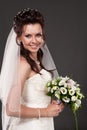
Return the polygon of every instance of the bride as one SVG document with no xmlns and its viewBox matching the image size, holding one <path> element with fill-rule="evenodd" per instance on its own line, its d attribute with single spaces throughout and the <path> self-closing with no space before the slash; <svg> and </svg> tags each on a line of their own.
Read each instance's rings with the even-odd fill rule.
<svg viewBox="0 0 87 130">
<path fill-rule="evenodd" d="M 46 83 L 57 76 L 57 72 L 55 68 L 55 66 L 49 51 L 46 44 L 45 43 L 44 20 L 42 14 L 38 11 L 34 9 L 32 9 L 26 8 L 28 9 L 24 9 L 17 13 L 18 14 L 14 17 L 13 26 L 13 27 L 10 33 L 7 41 L 6 46 L 3 63 L 2 65 L 0 81 L 0 86 L 2 89 L 1 95 L 2 105 L 2 124 L 3 130 L 37 130 L 54 130 L 54 126 L 53 117 L 58 116 L 61 111 L 62 111 L 64 107 L 63 103 L 59 104 L 54 100 L 50 100 L 52 99 L 50 97 L 46 95 Z"/>
</svg>

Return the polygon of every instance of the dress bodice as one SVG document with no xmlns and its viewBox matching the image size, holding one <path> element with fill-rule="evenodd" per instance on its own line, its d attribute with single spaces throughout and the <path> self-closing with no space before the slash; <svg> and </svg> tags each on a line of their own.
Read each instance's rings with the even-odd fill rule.
<svg viewBox="0 0 87 130">
<path fill-rule="evenodd" d="M 27 80 L 26 81 L 23 92 L 22 97 L 22 104 L 23 104 L 29 107 L 36 108 L 43 108 L 48 106 L 49 103 L 50 105 L 51 99 L 50 97 L 46 95 L 46 84 L 50 79 L 51 81 L 51 74 L 47 71 L 43 69 L 40 72 L 40 74 L 38 73 L 33 76 Z M 40 118 L 32 118 L 24 119 L 26 118 L 22 119 L 24 118 L 17 119 L 19 118 L 13 118 L 11 124 L 9 128 L 9 130 L 26 130 L 24 129 L 29 130 L 54 130 L 54 126 L 53 119 L 52 117 L 42 117 Z"/>
<path fill-rule="evenodd" d="M 38 73 L 34 75 L 27 80 L 26 81 L 25 86 L 23 92 L 22 99 L 22 103 L 28 106 L 33 107 L 45 107 L 50 103 L 51 99 L 50 97 L 46 95 L 46 84 L 50 79 L 51 81 L 51 74 L 47 71 L 44 69 L 43 68 L 40 72 L 40 74 Z"/>
</svg>

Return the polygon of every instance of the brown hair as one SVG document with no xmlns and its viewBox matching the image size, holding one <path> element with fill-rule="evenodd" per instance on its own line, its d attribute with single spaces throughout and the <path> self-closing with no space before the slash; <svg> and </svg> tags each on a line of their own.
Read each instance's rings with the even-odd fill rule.
<svg viewBox="0 0 87 130">
<path fill-rule="evenodd" d="M 44 30 L 43 32 L 44 28 L 44 19 L 42 15 L 38 10 L 27 8 L 28 9 L 24 9 L 17 13 L 17 14 L 14 18 L 13 26 L 15 33 L 16 31 L 17 37 L 17 38 L 21 36 L 23 27 L 24 25 L 31 24 L 39 23 L 41 25 L 43 33 L 43 37 L 45 40 Z M 29 56 L 30 52 L 30 51 L 24 48 L 22 41 L 20 44 L 16 43 L 19 45 L 20 45 L 20 50 L 21 50 L 20 52 L 23 57 L 25 57 L 25 58 L 30 65 L 32 70 L 38 73 L 39 73 L 39 70 L 34 60 L 30 58 L 32 57 Z M 40 66 L 45 69 L 45 68 L 42 63 L 43 53 L 41 49 L 39 49 L 37 55 L 37 57 L 40 62 Z"/>
</svg>

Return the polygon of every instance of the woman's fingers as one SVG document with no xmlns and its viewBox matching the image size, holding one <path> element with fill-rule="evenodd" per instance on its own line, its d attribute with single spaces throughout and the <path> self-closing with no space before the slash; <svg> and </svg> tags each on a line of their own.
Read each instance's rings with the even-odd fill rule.
<svg viewBox="0 0 87 130">
<path fill-rule="evenodd" d="M 58 106 L 58 102 L 56 100 L 52 100 L 52 104 L 57 104 Z"/>
</svg>

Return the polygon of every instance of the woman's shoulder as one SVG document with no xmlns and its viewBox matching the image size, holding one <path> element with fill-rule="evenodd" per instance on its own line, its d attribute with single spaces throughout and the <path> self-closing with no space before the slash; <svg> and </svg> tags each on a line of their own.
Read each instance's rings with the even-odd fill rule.
<svg viewBox="0 0 87 130">
<path fill-rule="evenodd" d="M 20 58 L 19 67 L 20 70 L 26 72 L 27 71 L 28 73 L 31 69 L 31 68 L 29 64 L 24 57 L 21 56 Z"/>
<path fill-rule="evenodd" d="M 26 59 L 22 56 L 20 58 L 20 63 L 19 61 L 20 65 L 25 65 L 26 67 L 30 67 L 30 66 Z"/>
</svg>

